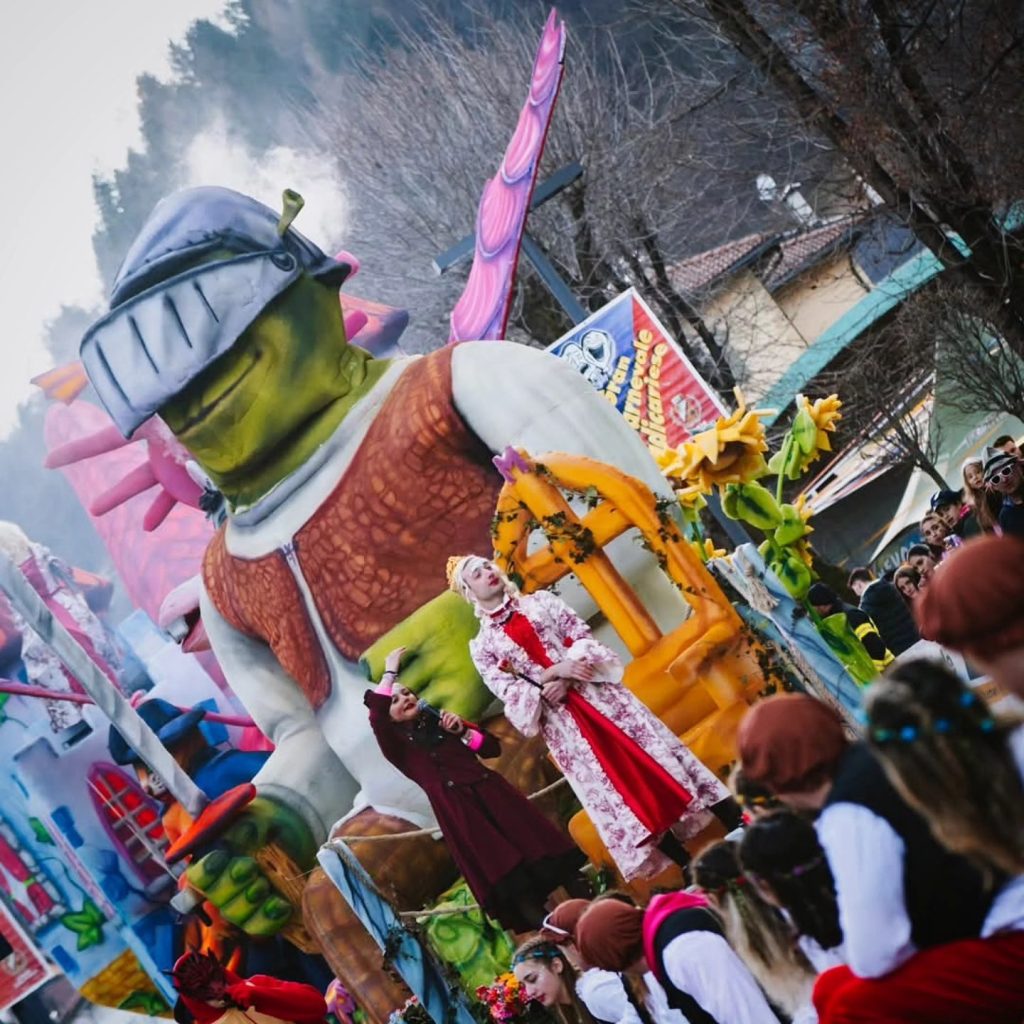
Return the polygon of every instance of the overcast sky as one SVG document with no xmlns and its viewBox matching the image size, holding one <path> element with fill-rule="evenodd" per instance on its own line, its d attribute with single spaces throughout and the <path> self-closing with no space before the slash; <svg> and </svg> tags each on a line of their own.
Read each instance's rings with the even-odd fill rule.
<svg viewBox="0 0 1024 1024">
<path fill-rule="evenodd" d="M 0 124 L 0 196 L 3 237 L 0 247 L 0 309 L 4 318 L 0 344 L 0 440 L 13 426 L 15 406 L 30 394 L 29 378 L 49 366 L 42 342 L 43 325 L 63 304 L 91 304 L 100 299 L 100 283 L 89 240 L 96 218 L 89 179 L 94 170 L 109 170 L 123 164 L 128 146 L 140 143 L 134 79 L 145 70 L 167 79 L 169 41 L 181 39 L 192 22 L 200 17 L 219 19 L 225 6 L 224 0 L 36 0 L 5 5 L 0 42 Z"/>
</svg>

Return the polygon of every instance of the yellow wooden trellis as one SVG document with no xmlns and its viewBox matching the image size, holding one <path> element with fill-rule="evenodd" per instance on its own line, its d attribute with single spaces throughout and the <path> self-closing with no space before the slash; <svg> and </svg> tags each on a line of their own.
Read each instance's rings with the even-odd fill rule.
<svg viewBox="0 0 1024 1024">
<path fill-rule="evenodd" d="M 497 504 L 494 539 L 495 557 L 501 568 L 519 580 L 525 592 L 548 587 L 572 572 L 587 590 L 632 655 L 623 680 L 712 770 L 721 772 L 734 757 L 736 729 L 748 705 L 769 684 L 760 667 L 756 651 L 735 609 L 678 527 L 671 510 L 644 483 L 611 466 L 583 456 L 552 453 L 533 459 L 524 452 L 502 461 L 506 480 Z M 689 614 L 671 631 L 663 633 L 630 585 L 625 581 L 604 550 L 609 543 L 634 528 L 689 607 Z M 564 494 L 586 495 L 591 506 L 582 516 L 575 512 Z M 583 825 L 574 821 L 573 832 L 590 855 L 596 853 L 579 833 Z M 547 541 L 533 552 L 528 548 L 538 529 Z"/>
</svg>

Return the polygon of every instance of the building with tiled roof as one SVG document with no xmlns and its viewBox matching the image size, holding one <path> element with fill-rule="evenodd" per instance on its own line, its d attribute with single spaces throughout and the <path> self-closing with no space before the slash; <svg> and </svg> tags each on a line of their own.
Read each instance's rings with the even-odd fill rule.
<svg viewBox="0 0 1024 1024">
<path fill-rule="evenodd" d="M 724 346 L 737 379 L 750 400 L 779 399 L 777 386 L 786 376 L 791 366 L 808 363 L 808 353 L 888 278 L 895 267 L 915 253 L 914 245 L 889 223 L 868 213 L 832 218 L 826 222 L 776 233 L 753 233 L 676 263 L 669 272 L 672 283 L 699 309 L 703 319 Z"/>
</svg>

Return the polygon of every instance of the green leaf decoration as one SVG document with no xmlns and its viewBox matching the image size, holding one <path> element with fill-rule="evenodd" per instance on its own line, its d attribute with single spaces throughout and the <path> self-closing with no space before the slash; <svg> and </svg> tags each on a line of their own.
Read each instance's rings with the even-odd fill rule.
<svg viewBox="0 0 1024 1024">
<path fill-rule="evenodd" d="M 119 1004 L 118 1009 L 130 1012 L 137 1010 L 148 1016 L 165 1016 L 170 1009 L 165 1000 L 157 992 L 136 990 L 130 994 Z"/>
<path fill-rule="evenodd" d="M 84 900 L 82 908 L 78 911 L 69 912 L 60 918 L 60 923 L 66 928 L 77 936 L 76 949 L 80 951 L 102 944 L 104 940 L 103 927 L 106 919 L 94 902 L 88 897 Z"/>
<path fill-rule="evenodd" d="M 802 407 L 794 419 L 791 429 L 791 434 L 796 445 L 805 456 L 813 454 L 817 449 L 816 445 L 818 430 L 817 425 L 807 409 Z"/>
<path fill-rule="evenodd" d="M 779 526 L 782 520 L 782 513 L 773 495 L 761 484 L 754 482 L 736 484 L 737 494 L 735 508 L 740 519 L 761 530 L 771 530 Z"/>
<path fill-rule="evenodd" d="M 794 543 L 807 533 L 807 527 L 798 510 L 791 504 L 783 504 L 781 508 L 782 517 L 781 522 L 774 534 L 774 539 L 777 544 L 784 547 Z"/>
</svg>

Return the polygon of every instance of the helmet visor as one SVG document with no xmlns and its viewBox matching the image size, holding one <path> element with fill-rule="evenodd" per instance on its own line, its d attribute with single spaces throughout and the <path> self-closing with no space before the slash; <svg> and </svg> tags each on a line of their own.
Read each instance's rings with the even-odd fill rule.
<svg viewBox="0 0 1024 1024">
<path fill-rule="evenodd" d="M 201 372 L 227 350 L 274 299 L 299 278 L 303 270 L 295 256 L 281 248 L 199 266 L 138 294 L 93 325 L 82 340 L 80 352 L 85 369 L 110 417 L 126 437 L 195 379 Z"/>
</svg>

